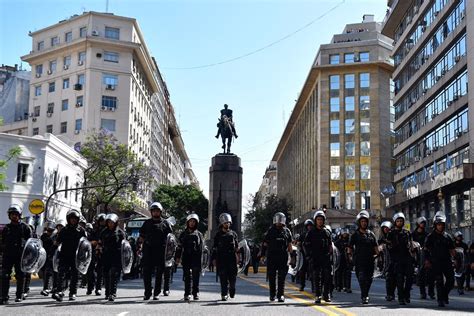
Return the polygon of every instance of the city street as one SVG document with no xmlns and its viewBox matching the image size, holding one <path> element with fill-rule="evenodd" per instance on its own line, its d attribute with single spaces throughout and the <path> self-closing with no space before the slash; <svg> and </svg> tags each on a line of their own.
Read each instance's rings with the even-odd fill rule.
<svg viewBox="0 0 474 316">
<path fill-rule="evenodd" d="M 220 296 L 214 273 L 207 273 L 201 280 L 200 301 L 183 302 L 183 283 L 181 279 L 181 271 L 178 271 L 171 286 L 171 293 L 169 297 L 160 296 L 160 301 L 142 301 L 143 285 L 141 279 L 121 281 L 119 285 L 117 300 L 113 303 L 109 303 L 98 297 L 85 295 L 85 289 L 79 289 L 77 301 L 70 302 L 66 300 L 60 304 L 47 297 L 40 296 L 40 281 L 35 281 L 29 298 L 21 304 L 12 302 L 8 305 L 0 307 L 0 315 L 121 315 L 186 315 L 295 315 L 347 315 L 412 315 L 416 314 L 425 315 L 474 315 L 474 292 L 468 292 L 465 296 L 460 296 L 453 289 L 449 306 L 443 309 L 437 308 L 435 300 L 419 300 L 418 288 L 414 287 L 412 294 L 412 303 L 400 308 L 397 302 L 388 303 L 384 299 L 384 281 L 379 279 L 375 281 L 371 291 L 371 304 L 367 306 L 362 306 L 359 301 L 358 282 L 354 279 L 353 294 L 339 293 L 335 292 L 333 302 L 329 304 L 314 305 L 312 295 L 308 292 L 299 292 L 296 286 L 287 279 L 286 303 L 268 302 L 268 287 L 263 273 L 255 274 L 249 273 L 248 277 L 242 276 L 238 278 L 236 297 L 226 302 L 219 301 Z"/>
</svg>

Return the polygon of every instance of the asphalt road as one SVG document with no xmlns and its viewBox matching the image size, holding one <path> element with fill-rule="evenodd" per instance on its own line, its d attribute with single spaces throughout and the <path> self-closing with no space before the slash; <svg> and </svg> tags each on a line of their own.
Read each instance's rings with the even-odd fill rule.
<svg viewBox="0 0 474 316">
<path fill-rule="evenodd" d="M 61 303 L 55 302 L 49 297 L 44 297 L 39 294 L 41 287 L 40 281 L 33 281 L 31 292 L 29 297 L 21 303 L 12 302 L 8 305 L 0 307 L 0 315 L 117 315 L 121 316 L 130 315 L 270 315 L 328 315 L 332 316 L 341 315 L 349 316 L 356 315 L 412 315 L 416 314 L 425 315 L 474 315 L 474 292 L 468 292 L 463 296 L 459 296 L 455 289 L 451 293 L 451 302 L 447 307 L 442 309 L 438 308 L 435 300 L 420 300 L 418 288 L 414 287 L 412 293 L 412 303 L 406 306 L 400 307 L 396 301 L 388 303 L 384 300 L 385 292 L 384 280 L 376 279 L 371 290 L 371 300 L 370 305 L 361 305 L 357 281 L 353 278 L 353 294 L 334 292 L 333 303 L 313 304 L 313 296 L 308 292 L 300 292 L 294 283 L 287 280 L 285 303 L 269 302 L 268 297 L 268 287 L 263 273 L 239 276 L 237 284 L 237 294 L 235 298 L 225 302 L 220 302 L 220 287 L 215 281 L 215 273 L 208 273 L 201 278 L 200 295 L 200 301 L 183 302 L 183 284 L 179 270 L 171 287 L 171 295 L 167 297 L 161 296 L 159 301 L 142 301 L 143 285 L 141 279 L 120 281 L 117 300 L 113 303 L 106 302 L 101 297 L 85 295 L 85 289 L 79 289 L 77 301 L 70 302 L 66 300 Z M 14 296 L 14 285 L 12 284 L 10 296 Z"/>
</svg>

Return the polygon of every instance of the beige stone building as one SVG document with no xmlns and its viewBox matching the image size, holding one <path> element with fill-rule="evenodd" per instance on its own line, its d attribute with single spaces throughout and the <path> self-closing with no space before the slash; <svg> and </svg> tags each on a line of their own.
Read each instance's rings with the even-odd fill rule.
<svg viewBox="0 0 474 316">
<path fill-rule="evenodd" d="M 58 135 L 62 140 L 77 148 L 84 142 L 88 133 L 94 130 L 105 129 L 113 133 L 121 143 L 125 143 L 139 158 L 152 165 L 157 171 L 157 182 L 174 184 L 190 182 L 197 183 L 196 179 L 185 179 L 195 174 L 185 172 L 185 166 L 191 167 L 183 145 L 175 146 L 182 141 L 167 87 L 160 73 L 156 62 L 150 54 L 137 21 L 133 18 L 118 16 L 108 13 L 86 12 L 29 34 L 32 39 L 32 51 L 21 58 L 33 68 L 30 88 L 28 132 L 30 136 L 47 133 Z M 144 197 L 143 206 L 148 197 Z"/>
<path fill-rule="evenodd" d="M 375 217 L 384 217 L 381 195 L 381 189 L 391 183 L 391 93 L 390 76 L 393 69 L 393 64 L 389 57 L 392 48 L 390 39 L 380 33 L 381 23 L 373 22 L 373 15 L 365 15 L 362 22 L 346 25 L 342 33 L 335 35 L 330 43 L 321 46 L 304 84 L 272 160 L 277 162 L 278 174 L 278 195 L 285 196 L 292 200 L 295 210 L 293 216 L 300 223 L 312 215 L 312 208 L 327 208 L 327 215 L 333 228 L 349 225 L 353 223 L 355 214 L 362 209 L 369 209 Z"/>
<path fill-rule="evenodd" d="M 468 87 L 468 82 L 473 81 L 474 71 L 474 2 L 463 0 L 450 1 L 444 0 L 430 1 L 409 0 L 405 1 L 388 1 L 389 8 L 383 26 L 382 33 L 394 39 L 392 53 L 395 64 L 393 75 L 395 86 L 395 129 L 396 135 L 394 153 L 396 164 L 394 170 L 394 178 L 396 193 L 387 200 L 387 206 L 393 211 L 403 211 L 413 225 L 417 217 L 424 216 L 431 221 L 437 211 L 443 211 L 447 214 L 448 229 L 454 232 L 459 230 L 463 232 L 466 240 L 472 240 L 474 233 L 472 222 L 474 215 L 474 152 L 470 148 L 474 143 L 474 132 L 470 127 L 474 121 L 474 115 L 469 106 L 474 102 L 474 93 Z"/>
<path fill-rule="evenodd" d="M 257 193 L 260 199 L 260 202 L 263 203 L 268 196 L 272 195 L 276 195 L 278 194 L 277 187 L 277 163 L 273 161 L 272 161 L 268 167 L 266 169 L 265 173 L 263 177 L 262 182 Z"/>
</svg>

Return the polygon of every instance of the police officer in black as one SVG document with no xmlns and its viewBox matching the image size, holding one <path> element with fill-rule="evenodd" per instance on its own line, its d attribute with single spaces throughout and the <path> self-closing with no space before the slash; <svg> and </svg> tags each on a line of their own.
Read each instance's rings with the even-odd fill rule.
<svg viewBox="0 0 474 316">
<path fill-rule="evenodd" d="M 431 271 L 424 266 L 424 263 L 417 263 L 420 264 L 418 274 L 418 283 L 420 290 L 420 299 L 427 299 L 426 286 L 428 286 L 428 294 L 431 299 L 435 299 L 434 286 L 434 280 L 432 276 Z M 416 221 L 416 227 L 412 233 L 413 241 L 418 242 L 423 249 L 424 247 L 425 241 L 428 234 L 426 231 L 426 225 L 427 221 L 425 217 L 421 216 Z"/>
<path fill-rule="evenodd" d="M 202 233 L 197 229 L 199 221 L 199 218 L 197 214 L 189 214 L 186 219 L 186 229 L 181 234 L 178 240 L 178 247 L 176 253 L 176 261 L 179 265 L 180 260 L 182 264 L 185 287 L 184 300 L 189 301 L 192 292 L 193 300 L 199 300 L 199 283 L 202 266 L 202 251 L 204 247 L 204 239 Z"/>
<path fill-rule="evenodd" d="M 314 215 L 314 220 L 315 224 L 314 228 L 309 231 L 306 236 L 304 242 L 305 251 L 309 259 L 309 264 L 314 284 L 315 298 L 315 303 L 321 303 L 321 297 L 322 287 L 324 291 L 323 298 L 326 302 L 330 302 L 331 277 L 332 273 L 331 268 L 330 255 L 332 252 L 332 243 L 330 231 L 325 228 L 325 223 L 326 217 L 324 211 L 316 211 Z"/>
<path fill-rule="evenodd" d="M 308 272 L 309 259 L 305 251 L 304 242 L 308 232 L 314 228 L 314 223 L 312 219 L 308 219 L 304 221 L 304 225 L 305 231 L 301 233 L 297 239 L 297 244 L 300 249 L 303 261 L 303 264 L 301 268 L 298 272 L 299 276 L 300 284 L 299 290 L 303 292 L 306 284 L 306 275 Z"/>
<path fill-rule="evenodd" d="M 155 273 L 155 285 L 153 293 L 153 300 L 158 300 L 162 284 L 162 278 L 164 271 L 164 254 L 166 245 L 167 235 L 173 232 L 168 221 L 164 220 L 161 216 L 163 209 L 162 205 L 158 202 L 154 202 L 150 207 L 152 218 L 145 221 L 140 230 L 140 239 L 143 243 L 142 249 L 143 257 L 142 256 L 144 287 L 145 287 L 144 300 L 149 300 L 152 294 L 152 274 Z"/>
<path fill-rule="evenodd" d="M 390 262 L 386 263 L 387 262 L 381 262 L 381 264 L 388 265 L 385 275 L 386 294 L 385 298 L 387 301 L 391 301 L 395 298 L 396 280 L 394 268 L 394 262 L 390 258 Z M 380 248 L 378 249 L 382 248 L 384 252 L 388 252 L 387 243 L 388 245 L 387 239 L 389 233 L 393 227 L 391 221 L 384 221 L 381 225 L 381 235 L 378 242 Z M 387 260 L 386 256 L 383 260 Z"/>
<path fill-rule="evenodd" d="M 394 265 L 394 270 L 396 278 L 398 297 L 398 301 L 400 305 L 406 305 L 406 303 L 410 303 L 410 293 L 413 280 L 414 269 L 413 268 L 413 258 L 410 252 L 412 245 L 412 240 L 411 233 L 403 227 L 405 222 L 405 216 L 401 211 L 393 215 L 394 228 L 389 233 L 387 237 L 387 243 L 391 258 Z"/>
<path fill-rule="evenodd" d="M 230 227 L 232 223 L 232 218 L 230 214 L 226 213 L 222 213 L 219 217 L 219 229 L 214 238 L 212 259 L 217 270 L 219 276 L 221 287 L 221 297 L 222 301 L 227 301 L 229 294 L 230 298 L 234 298 L 236 289 L 235 289 L 237 273 L 237 262 L 238 240 L 238 235 Z"/>
<path fill-rule="evenodd" d="M 463 235 L 461 231 L 457 231 L 454 235 L 455 241 L 455 248 L 462 248 L 465 259 L 465 262 L 469 262 L 468 257 L 469 259 L 469 248 L 467 244 L 463 242 Z M 464 295 L 464 284 L 466 280 L 466 274 L 470 272 L 469 271 L 467 267 L 464 267 L 464 271 L 461 275 L 460 277 L 456 277 L 457 289 L 459 295 Z M 465 264 L 463 261 L 461 264 Z"/>
<path fill-rule="evenodd" d="M 44 232 L 40 238 L 42 242 L 44 248 L 46 252 L 46 259 L 45 263 L 43 267 L 43 289 L 40 293 L 44 296 L 49 296 L 51 287 L 51 282 L 53 279 L 53 259 L 54 253 L 56 249 L 54 245 L 53 234 L 56 224 L 52 221 L 47 221 L 44 225 Z"/>
<path fill-rule="evenodd" d="M 76 298 L 78 279 L 78 271 L 75 264 L 76 252 L 81 238 L 86 236 L 85 230 L 80 226 L 78 224 L 80 217 L 80 213 L 76 210 L 73 209 L 68 211 L 66 216 L 67 224 L 59 233 L 55 242 L 57 246 L 61 245 L 61 249 L 59 259 L 58 284 L 58 292 L 53 294 L 53 298 L 60 302 L 63 300 L 64 295 L 63 290 L 65 276 L 70 275 L 69 290 L 69 300 L 73 302 Z"/>
<path fill-rule="evenodd" d="M 23 250 L 27 240 L 30 238 L 32 233 L 29 227 L 21 221 L 22 208 L 18 205 L 13 203 L 8 209 L 8 216 L 10 220 L 10 223 L 6 225 L 2 232 L 2 240 L 1 249 L 3 253 L 2 282 L 1 305 L 8 303 L 11 273 L 13 268 L 15 268 L 15 275 L 17 282 L 16 297 L 15 301 L 18 302 L 22 301 L 24 292 L 24 274 L 21 270 L 21 258 Z"/>
<path fill-rule="evenodd" d="M 111 213 L 105 217 L 106 227 L 100 234 L 100 244 L 102 248 L 103 262 L 103 272 L 105 284 L 105 298 L 112 303 L 116 297 L 117 287 L 121 272 L 122 266 L 121 248 L 122 242 L 126 237 L 124 231 L 118 227 L 118 215 Z"/>
<path fill-rule="evenodd" d="M 356 218 L 356 222 L 358 229 L 351 235 L 348 249 L 349 255 L 349 260 L 354 262 L 356 275 L 360 286 L 362 304 L 369 304 L 369 292 L 373 280 L 374 266 L 374 260 L 376 255 L 378 255 L 378 247 L 376 237 L 373 232 L 368 229 L 369 217 L 369 213 L 366 211 L 361 211 Z"/>
<path fill-rule="evenodd" d="M 449 304 L 449 293 L 454 284 L 454 272 L 452 262 L 452 257 L 454 257 L 454 239 L 445 231 L 446 217 L 442 212 L 437 212 L 433 220 L 434 229 L 427 237 L 425 243 L 425 266 L 432 269 L 432 271 L 436 284 L 438 306 L 443 307 L 447 304 Z"/>
<path fill-rule="evenodd" d="M 93 251 L 92 255 L 92 259 L 87 272 L 87 290 L 86 294 L 91 295 L 95 287 L 95 293 L 98 297 L 102 294 L 101 291 L 103 278 L 102 257 L 100 250 L 98 246 L 99 241 L 101 232 L 105 229 L 105 219 L 106 215 L 103 213 L 99 213 L 95 218 L 94 226 L 92 231 L 88 235 L 88 239 L 91 243 Z"/>
<path fill-rule="evenodd" d="M 269 281 L 270 301 L 275 301 L 275 294 L 279 302 L 284 302 L 285 300 L 284 293 L 285 279 L 288 272 L 288 258 L 289 254 L 292 250 L 292 236 L 290 231 L 286 226 L 286 216 L 281 212 L 277 212 L 273 218 L 273 225 L 265 234 L 262 246 L 262 259 L 267 258 L 267 272 Z M 278 277 L 278 288 L 277 290 L 276 283 L 277 275 Z"/>
<path fill-rule="evenodd" d="M 335 246 L 338 248 L 340 254 L 340 261 L 339 268 L 336 272 L 336 289 L 339 291 L 343 291 L 347 293 L 352 293 L 351 286 L 351 275 L 353 266 L 351 262 L 349 262 L 347 255 L 347 250 L 349 246 L 349 228 L 343 228 L 340 233 L 339 239 L 335 242 Z"/>
</svg>

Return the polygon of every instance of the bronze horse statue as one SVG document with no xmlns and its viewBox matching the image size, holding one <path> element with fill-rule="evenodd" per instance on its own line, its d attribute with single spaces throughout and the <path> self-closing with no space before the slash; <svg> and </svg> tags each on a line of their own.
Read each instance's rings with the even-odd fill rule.
<svg viewBox="0 0 474 316">
<path fill-rule="evenodd" d="M 222 142 L 223 155 L 224 154 L 230 154 L 230 151 L 231 145 L 234 135 L 232 127 L 233 122 L 227 117 L 228 116 L 223 115 L 222 119 L 219 119 L 218 128 L 219 126 L 219 132 L 221 136 Z M 226 145 L 226 141 L 227 139 L 227 143 Z"/>
</svg>

